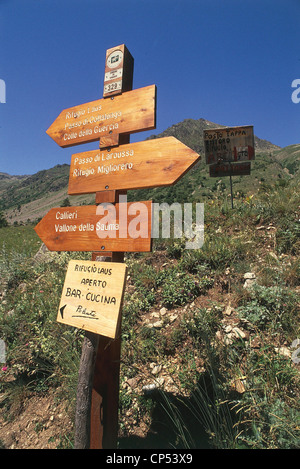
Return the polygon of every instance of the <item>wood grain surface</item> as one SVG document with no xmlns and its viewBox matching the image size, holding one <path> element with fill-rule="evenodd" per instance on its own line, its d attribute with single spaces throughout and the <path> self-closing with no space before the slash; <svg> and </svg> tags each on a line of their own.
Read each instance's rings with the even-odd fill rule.
<svg viewBox="0 0 300 469">
<path fill-rule="evenodd" d="M 150 252 L 152 245 L 151 238 L 152 204 L 151 200 L 150 201 L 137 202 L 114 204 L 106 204 L 83 206 L 52 208 L 35 227 L 35 231 L 50 251 L 103 251 L 126 252 Z"/>
<path fill-rule="evenodd" d="M 202 158 L 195 152 L 174 137 L 166 137 L 141 142 L 133 143 L 103 150 L 94 150 L 86 152 L 73 154 L 71 160 L 68 193 L 72 195 L 108 190 L 148 188 L 171 185 L 175 183 L 194 165 Z"/>
<path fill-rule="evenodd" d="M 154 129 L 156 124 L 156 85 L 146 87 L 126 92 L 114 97 L 104 98 L 69 108 L 62 111 L 46 132 L 59 146 L 66 147 L 98 140 L 106 136 L 116 134 L 132 133 L 147 130 Z"/>
</svg>

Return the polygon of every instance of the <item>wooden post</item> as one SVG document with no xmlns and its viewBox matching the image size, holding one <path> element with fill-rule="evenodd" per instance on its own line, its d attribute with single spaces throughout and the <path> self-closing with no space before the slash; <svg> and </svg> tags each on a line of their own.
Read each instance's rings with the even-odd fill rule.
<svg viewBox="0 0 300 469">
<path fill-rule="evenodd" d="M 121 312 L 117 335 L 114 340 L 103 336 L 99 336 L 94 370 L 94 374 L 92 387 L 90 412 L 91 416 L 90 421 L 90 449 L 114 449 L 117 447 L 118 425 L 119 391 L 120 358 L 121 352 Z M 92 254 L 92 260 L 107 260 L 113 262 L 124 262 L 124 253 L 120 252 L 112 252 L 110 257 L 98 257 L 96 252 Z M 96 199 L 101 200 L 100 193 L 96 193 Z M 115 191 L 117 202 L 119 197 L 119 191 Z"/>
<path fill-rule="evenodd" d="M 232 209 L 234 208 L 233 201 L 233 193 L 232 180 L 232 176 L 230 172 L 230 182 L 231 198 L 231 205 Z"/>
<path fill-rule="evenodd" d="M 120 357 L 121 349 L 121 312 L 120 317 L 117 334 L 115 340 L 90 332 L 86 332 L 82 347 L 82 351 L 78 377 L 77 395 L 75 419 L 75 436 L 74 449 L 105 449 L 116 448 L 117 444 L 118 426 L 119 388 Z M 105 257 L 102 253 L 95 253 L 92 254 L 92 261 L 108 262 L 124 262 L 124 253 L 105 253 Z"/>
<path fill-rule="evenodd" d="M 75 420 L 75 434 L 74 449 L 88 449 L 90 445 L 90 424 L 91 402 L 91 395 L 95 361 L 98 347 L 99 335 L 86 331 L 82 347 L 82 351 L 78 377 L 77 394 Z"/>
<path fill-rule="evenodd" d="M 232 178 L 232 167 L 231 162 L 229 162 L 230 168 L 230 182 L 231 198 L 231 206 L 232 210 L 234 208 L 233 201 L 233 193 Z"/>
<path fill-rule="evenodd" d="M 118 425 L 119 390 L 120 356 L 121 350 L 121 311 L 117 335 L 114 340 L 103 336 L 89 333 L 84 340 L 79 374 L 76 417 L 75 449 L 113 449 L 117 447 Z M 133 59 L 124 45 L 107 50 L 103 97 L 107 97 L 132 89 Z M 119 196 L 127 194 L 127 191 L 108 190 L 96 192 L 95 200 L 97 205 L 105 202 L 114 203 L 119 202 Z M 115 134 L 111 136 L 107 136 L 99 141 L 99 148 L 104 148 L 129 143 L 130 135 Z M 98 261 L 124 262 L 124 252 L 112 252 L 105 255 L 94 252 L 92 256 L 92 260 Z M 116 58 L 117 67 L 111 65 L 114 60 L 114 52 Z M 118 75 L 115 70 L 123 70 Z M 115 76 L 123 78 L 115 80 Z"/>
</svg>

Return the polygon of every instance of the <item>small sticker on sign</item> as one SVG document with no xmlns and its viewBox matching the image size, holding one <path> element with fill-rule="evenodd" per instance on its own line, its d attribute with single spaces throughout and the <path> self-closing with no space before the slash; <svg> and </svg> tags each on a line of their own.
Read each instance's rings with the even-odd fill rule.
<svg viewBox="0 0 300 469">
<path fill-rule="evenodd" d="M 104 82 L 108 81 L 122 78 L 123 70 L 122 68 L 114 71 L 110 71 L 106 73 L 105 74 Z"/>
<path fill-rule="evenodd" d="M 118 90 L 121 90 L 121 84 L 122 84 L 121 80 L 119 81 L 108 84 L 104 86 L 104 93 L 107 93 Z"/>
</svg>

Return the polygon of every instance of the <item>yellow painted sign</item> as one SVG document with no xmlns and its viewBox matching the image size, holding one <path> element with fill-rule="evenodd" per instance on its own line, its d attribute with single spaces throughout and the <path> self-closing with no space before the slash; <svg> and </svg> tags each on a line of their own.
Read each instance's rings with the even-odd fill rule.
<svg viewBox="0 0 300 469">
<path fill-rule="evenodd" d="M 71 260 L 69 263 L 57 316 L 57 321 L 74 327 L 92 332 L 106 337 L 115 338 L 118 326 L 125 284 L 126 272 L 126 265 L 122 263 L 83 261 L 81 260 Z"/>
</svg>

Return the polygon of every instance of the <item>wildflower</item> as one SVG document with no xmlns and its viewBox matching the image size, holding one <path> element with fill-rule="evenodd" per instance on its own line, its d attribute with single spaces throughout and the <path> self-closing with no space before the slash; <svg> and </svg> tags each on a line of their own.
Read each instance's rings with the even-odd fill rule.
<svg viewBox="0 0 300 469">
<path fill-rule="evenodd" d="M 7 366 L 3 366 L 2 369 L 3 372 L 7 371 L 8 366 L 7 368 Z"/>
</svg>

